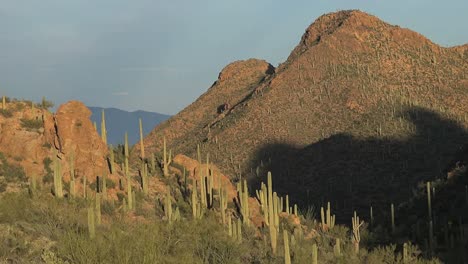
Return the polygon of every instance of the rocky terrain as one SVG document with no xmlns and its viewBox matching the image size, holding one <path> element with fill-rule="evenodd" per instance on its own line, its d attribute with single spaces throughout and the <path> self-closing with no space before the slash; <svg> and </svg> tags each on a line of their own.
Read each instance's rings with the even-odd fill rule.
<svg viewBox="0 0 468 264">
<path fill-rule="evenodd" d="M 402 202 L 409 197 L 421 181 L 447 177 L 447 168 L 457 149 L 467 141 L 468 116 L 468 59 L 465 45 L 451 48 L 441 47 L 416 32 L 386 23 L 373 16 L 357 10 L 350 10 L 323 15 L 310 25 L 286 61 L 275 69 L 266 62 L 252 59 L 231 64 L 221 71 L 218 79 L 208 91 L 181 112 L 156 127 L 145 140 L 146 149 L 152 152 L 160 152 L 164 136 L 172 152 L 195 156 L 197 143 L 201 145 L 202 151 L 211 153 L 212 161 L 235 180 L 243 176 L 249 178 L 253 188 L 258 188 L 258 182 L 265 179 L 266 171 L 271 170 L 283 193 L 295 192 L 295 200 L 305 205 L 312 201 L 332 201 L 341 208 L 364 208 L 371 203 L 386 207 L 391 201 Z M 221 113 L 218 108 L 227 102 L 229 107 Z M 134 151 L 138 153 L 138 144 Z"/>
<path fill-rule="evenodd" d="M 77 189 L 82 189 L 83 176 L 87 178 L 88 183 L 95 182 L 97 176 L 102 176 L 105 172 L 109 174 L 109 178 L 117 181 L 121 173 L 118 165 L 115 172 L 111 174 L 108 170 L 108 161 L 109 151 L 94 127 L 90 119 L 91 112 L 82 102 L 72 101 L 60 106 L 54 114 L 43 108 L 37 106 L 33 107 L 31 102 L 19 101 L 13 101 L 6 104 L 6 108 L 0 115 L 0 151 L 7 162 L 24 168 L 24 174 L 28 177 L 35 177 L 41 182 L 50 180 L 53 167 L 52 162 L 55 157 L 60 161 L 65 182 L 70 181 L 70 159 L 73 158 L 75 176 L 78 180 Z"/>
</svg>

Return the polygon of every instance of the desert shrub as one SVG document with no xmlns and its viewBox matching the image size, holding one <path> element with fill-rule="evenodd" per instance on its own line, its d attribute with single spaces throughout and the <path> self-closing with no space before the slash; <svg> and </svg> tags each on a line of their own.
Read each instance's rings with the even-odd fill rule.
<svg viewBox="0 0 468 264">
<path fill-rule="evenodd" d="M 43 163 L 44 169 L 46 172 L 46 173 L 43 178 L 43 183 L 52 183 L 53 181 L 53 172 L 50 166 L 52 164 L 52 160 L 48 157 L 47 157 L 43 159 Z"/>
<path fill-rule="evenodd" d="M 21 122 L 21 126 L 26 129 L 29 130 L 37 130 L 43 127 L 43 121 L 39 119 L 24 119 L 24 118 L 20 120 Z"/>
<path fill-rule="evenodd" d="M 7 182 L 24 182 L 26 179 L 26 175 L 23 168 L 21 166 L 13 164 L 8 163 L 8 162 L 6 158 L 3 154 L 0 157 L 0 175 L 4 176 Z"/>
<path fill-rule="evenodd" d="M 92 190 L 97 191 L 102 191 L 103 187 L 103 178 L 101 177 L 99 177 L 99 180 L 97 180 L 89 184 L 89 188 Z M 106 186 L 108 189 L 112 189 L 116 187 L 116 183 L 112 180 L 110 179 L 106 179 Z M 97 185 L 99 182 L 99 188 Z"/>
<path fill-rule="evenodd" d="M 4 116 L 5 118 L 9 118 L 13 116 L 13 115 L 12 111 L 11 111 L 7 109 L 0 109 L 0 115 Z"/>
<path fill-rule="evenodd" d="M 54 105 L 55 104 L 51 101 L 46 100 L 45 97 L 43 97 L 41 103 L 40 107 L 41 107 L 46 110 L 48 110 L 48 109 L 53 107 Z"/>
</svg>

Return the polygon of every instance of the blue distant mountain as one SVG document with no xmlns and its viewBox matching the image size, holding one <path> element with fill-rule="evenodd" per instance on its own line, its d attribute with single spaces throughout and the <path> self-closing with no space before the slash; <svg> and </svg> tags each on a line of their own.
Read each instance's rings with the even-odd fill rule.
<svg viewBox="0 0 468 264">
<path fill-rule="evenodd" d="M 129 112 L 120 109 L 112 108 L 88 107 L 92 112 L 91 120 L 97 123 L 98 131 L 100 130 L 102 108 L 105 112 L 108 144 L 116 145 L 124 143 L 124 138 L 125 132 L 128 132 L 129 145 L 133 145 L 137 143 L 139 139 L 139 118 L 142 118 L 144 135 L 145 136 L 150 133 L 156 125 L 168 119 L 171 116 L 152 112 L 140 111 Z"/>
</svg>

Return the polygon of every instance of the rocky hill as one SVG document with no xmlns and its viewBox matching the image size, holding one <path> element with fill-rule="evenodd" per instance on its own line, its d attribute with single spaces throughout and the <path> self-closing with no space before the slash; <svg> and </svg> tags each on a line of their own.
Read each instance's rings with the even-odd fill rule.
<svg viewBox="0 0 468 264">
<path fill-rule="evenodd" d="M 55 114 L 39 106 L 33 106 L 32 102 L 11 100 L 13 101 L 6 102 L 5 109 L 0 110 L 0 151 L 4 170 L 0 172 L 0 177 L 5 177 L 9 187 L 14 186 L 10 180 L 20 184 L 26 181 L 25 177 L 36 178 L 39 184 L 44 183 L 51 183 L 53 170 L 53 160 L 57 157 L 60 163 L 65 184 L 70 181 L 70 166 L 72 159 L 77 182 L 76 186 L 77 190 L 82 190 L 83 177 L 86 177 L 88 184 L 96 181 L 96 176 L 102 176 L 104 172 L 109 172 L 109 178 L 117 182 L 120 172 L 118 165 L 112 175 L 108 169 L 108 149 L 94 127 L 90 119 L 91 112 L 82 102 L 72 101 L 62 105 L 58 108 Z M 13 174 L 10 168 L 15 168 Z M 6 182 L 0 182 L 4 187 Z"/>
<path fill-rule="evenodd" d="M 156 127 L 145 140 L 146 151 L 161 152 L 163 137 L 167 138 L 168 146 L 173 152 L 195 157 L 198 143 L 203 153 L 210 153 L 210 160 L 233 178 L 247 177 L 256 189 L 260 180 L 265 180 L 266 171 L 271 170 L 279 191 L 290 193 L 293 198 L 304 205 L 322 203 L 329 200 L 339 209 L 368 208 L 370 203 L 385 209 L 390 202 L 401 202 L 410 197 L 420 182 L 446 176 L 456 150 L 468 140 L 468 61 L 467 46 L 444 48 L 413 31 L 389 24 L 361 11 L 352 10 L 327 14 L 320 17 L 307 28 L 299 43 L 284 62 L 276 69 L 264 61 L 252 59 L 233 63 L 224 68 L 216 81 L 208 91 L 182 111 Z M 133 157 L 138 156 L 140 146 L 135 146 Z"/>
</svg>

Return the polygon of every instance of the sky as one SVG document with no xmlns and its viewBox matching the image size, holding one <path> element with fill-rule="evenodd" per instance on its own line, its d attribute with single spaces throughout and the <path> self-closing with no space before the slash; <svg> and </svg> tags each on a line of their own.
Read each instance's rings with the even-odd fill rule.
<svg viewBox="0 0 468 264">
<path fill-rule="evenodd" d="M 224 66 L 234 61 L 251 58 L 265 59 L 275 66 L 284 61 L 297 44 L 308 25 L 322 14 L 348 9 L 358 9 L 377 16 L 387 22 L 417 31 L 441 46 L 453 46 L 468 43 L 468 0 L 339 0 L 294 0 L 290 1 L 270 0 L 184 0 L 27 0 L 0 0 L 0 95 L 38 101 L 44 96 L 57 105 L 73 99 L 82 101 L 89 106 L 114 107 L 130 111 L 143 110 L 169 114 L 175 114 L 193 101 L 208 89 Z"/>
</svg>

